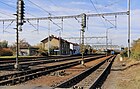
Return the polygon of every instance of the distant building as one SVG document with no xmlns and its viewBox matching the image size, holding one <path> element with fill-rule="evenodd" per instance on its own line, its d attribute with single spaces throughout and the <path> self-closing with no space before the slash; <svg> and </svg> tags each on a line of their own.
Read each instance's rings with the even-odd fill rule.
<svg viewBox="0 0 140 89">
<path fill-rule="evenodd" d="M 33 56 L 37 54 L 37 50 L 40 48 L 28 47 L 23 47 L 21 48 L 20 49 L 20 55 L 23 56 Z"/>
<path fill-rule="evenodd" d="M 70 54 L 73 55 L 80 54 L 80 46 L 78 44 L 74 43 L 70 43 Z"/>
<path fill-rule="evenodd" d="M 47 50 L 48 50 L 48 47 L 50 48 L 51 51 L 54 51 L 50 53 L 54 53 L 52 54 L 56 53 L 54 54 L 65 55 L 69 55 L 70 53 L 70 43 L 68 41 L 58 37 L 56 37 L 52 35 L 52 36 L 49 37 L 50 41 L 51 42 L 48 42 L 48 41 L 48 37 L 44 39 L 41 41 L 44 49 Z M 48 43 L 49 43 L 49 47 L 48 45 Z"/>
</svg>

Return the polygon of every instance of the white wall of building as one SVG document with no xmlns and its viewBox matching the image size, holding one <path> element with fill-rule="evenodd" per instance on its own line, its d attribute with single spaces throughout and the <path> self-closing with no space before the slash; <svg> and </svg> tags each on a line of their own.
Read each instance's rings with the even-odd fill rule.
<svg viewBox="0 0 140 89">
<path fill-rule="evenodd" d="M 75 53 L 73 54 L 80 54 L 80 46 L 79 45 L 75 45 L 74 47 Z"/>
<path fill-rule="evenodd" d="M 71 43 L 70 46 L 71 51 L 72 50 L 70 53 L 72 55 L 80 54 L 80 46 L 76 44 Z"/>
</svg>

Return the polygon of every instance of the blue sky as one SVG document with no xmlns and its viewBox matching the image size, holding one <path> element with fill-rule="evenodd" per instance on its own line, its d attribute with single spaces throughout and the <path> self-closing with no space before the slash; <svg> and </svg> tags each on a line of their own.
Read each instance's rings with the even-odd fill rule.
<svg viewBox="0 0 140 89">
<path fill-rule="evenodd" d="M 48 12 L 52 14 L 52 16 L 72 15 L 76 15 L 84 13 L 88 14 L 91 13 L 95 13 L 93 14 L 100 13 L 105 13 L 110 12 L 108 13 L 117 12 L 122 12 L 122 11 L 126 12 L 127 10 L 127 0 L 24 0 L 25 4 L 25 18 L 27 18 L 32 17 L 30 18 L 39 17 L 48 17 Z M 39 25 L 37 27 L 37 21 L 34 21 L 26 22 L 23 27 L 23 31 L 21 32 L 20 33 L 20 39 L 24 39 L 33 45 L 40 43 L 41 40 L 48 36 L 48 21 L 46 20 L 43 21 L 39 21 Z M 127 32 L 128 34 L 127 27 L 127 15 L 122 15 L 124 16 L 117 16 L 117 28 L 109 29 L 109 42 L 112 42 L 112 44 L 127 46 Z M 101 17 L 90 17 L 88 21 L 88 26 L 85 30 L 85 36 L 105 36 L 106 29 L 107 29 L 113 26 Z M 139 19 L 140 9 L 139 0 L 131 0 L 131 42 L 136 39 L 140 38 L 140 24 L 139 26 L 140 17 Z M 78 31 L 82 28 L 81 27 L 80 23 L 77 22 L 82 20 L 78 17 L 78 21 L 75 19 L 68 19 L 64 20 L 63 25 L 64 29 L 63 27 L 62 37 L 78 37 L 80 32 Z M 4 19 L 15 18 L 15 16 L 13 15 L 16 11 L 16 4 L 17 0 L 4 0 L 0 1 L 0 19 Z M 0 40 L 5 40 L 9 41 L 9 45 L 15 42 L 15 35 L 16 37 L 15 31 L 13 28 L 16 26 L 14 21 L 11 25 L 10 23 L 12 22 L 5 22 L 3 26 L 3 22 L 0 22 Z M 59 34 L 57 30 L 60 29 L 60 28 L 52 23 L 51 24 L 51 34 L 54 34 L 55 36 L 59 36 Z M 116 23 L 112 20 L 116 20 L 114 16 L 105 16 L 106 19 L 112 21 L 110 22 L 114 24 Z M 95 39 L 91 40 L 85 41 L 85 43 L 96 43 L 97 41 L 98 40 Z M 54 22 L 61 26 L 61 20 L 53 20 L 53 23 Z M 101 43 L 105 43 L 105 39 L 100 39 Z M 77 40 L 70 40 L 70 41 L 79 43 L 79 41 Z M 91 1 L 93 2 L 94 6 L 92 5 Z M 39 7 L 35 6 L 34 4 L 38 5 Z M 96 9 L 94 7 L 95 5 Z"/>
</svg>

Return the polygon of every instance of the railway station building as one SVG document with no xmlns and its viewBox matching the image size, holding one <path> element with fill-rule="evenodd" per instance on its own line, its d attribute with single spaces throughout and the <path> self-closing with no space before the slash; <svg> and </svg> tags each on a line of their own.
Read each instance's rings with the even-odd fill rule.
<svg viewBox="0 0 140 89">
<path fill-rule="evenodd" d="M 68 41 L 63 39 L 59 37 L 54 37 L 56 36 L 53 35 L 49 36 L 49 39 L 48 37 L 44 39 L 41 41 L 43 49 L 48 50 L 49 47 L 50 53 L 51 54 L 54 55 L 52 54 L 57 55 L 69 55 L 70 53 L 70 42 L 68 42 Z"/>
</svg>

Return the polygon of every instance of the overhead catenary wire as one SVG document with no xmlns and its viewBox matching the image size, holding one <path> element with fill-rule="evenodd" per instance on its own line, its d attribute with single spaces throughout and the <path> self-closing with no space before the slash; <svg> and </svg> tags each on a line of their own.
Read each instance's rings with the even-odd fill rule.
<svg viewBox="0 0 140 89">
<path fill-rule="evenodd" d="M 94 8 L 99 15 L 99 12 L 94 4 L 92 0 L 90 0 L 91 3 Z M 107 27 L 102 18 L 100 16 L 102 23 L 103 23 L 105 27 Z"/>
<path fill-rule="evenodd" d="M 32 18 L 25 18 L 25 20 L 39 20 L 37 19 L 41 20 L 45 20 L 56 19 L 63 19 L 61 18 L 65 19 L 76 18 L 74 17 L 81 18 L 82 17 L 81 13 L 80 15 L 76 15 L 66 16 L 60 16 L 50 17 L 46 17 Z M 104 16 L 108 16 L 121 15 L 126 15 L 129 13 L 127 12 L 117 12 L 113 13 L 109 13 L 95 14 L 88 14 L 85 16 L 90 17 L 98 17 L 103 15 Z M 14 20 L 16 19 L 0 19 L 0 23 L 2 21 L 8 21 L 6 22 Z"/>
<path fill-rule="evenodd" d="M 62 7 L 60 6 L 59 6 L 51 0 L 48 1 L 50 2 L 55 6 L 58 8 Z M 64 22 L 68 24 L 67 26 L 72 27 L 74 26 L 68 22 Z M 68 14 L 67 12 L 63 12 L 63 13 Z M 76 17 L 75 19 L 77 19 Z M 79 24 L 79 21 L 78 22 Z"/>
<path fill-rule="evenodd" d="M 109 22 L 109 23 L 115 27 L 116 27 L 113 23 L 105 18 L 103 14 L 102 17 L 102 18 L 106 20 L 105 21 Z M 95 9 L 97 13 L 99 13 L 99 9 L 98 11 L 94 4 L 92 0 L 90 0 Z M 95 0 L 96 2 L 98 1 L 96 0 Z"/>
<path fill-rule="evenodd" d="M 59 26 L 58 26 L 59 28 L 61 27 Z"/>
<path fill-rule="evenodd" d="M 104 21 L 108 21 L 114 28 L 116 27 L 115 24 L 114 24 L 103 16 L 102 17 L 106 20 Z"/>
<path fill-rule="evenodd" d="M 78 21 L 77 22 L 81 24 L 81 20 L 80 22 L 76 17 L 74 18 Z"/>
<path fill-rule="evenodd" d="M 116 20 L 116 14 L 115 17 L 115 24 L 112 23 L 111 21 L 107 19 L 102 15 L 102 16 L 105 20 L 105 21 L 109 22 L 112 26 L 114 26 L 114 28 L 118 27 L 116 25 L 117 18 Z M 110 6 L 115 4 L 119 2 L 120 0 L 113 2 L 110 4 Z M 100 13 L 101 11 L 99 7 Z M 97 3 L 97 0 L 93 0 L 96 1 Z"/>
<path fill-rule="evenodd" d="M 9 17 L 11 17 L 15 18 L 15 16 L 13 16 L 13 14 L 2 11 L 0 13 Z M 15 10 L 16 10 L 16 7 L 10 5 L 4 2 L 0 1 L 0 3 L 1 3 Z M 5 28 L 3 24 L 3 34 L 4 32 L 11 33 L 5 30 L 14 22 L 14 21 L 15 20 L 11 21 L 11 23 L 6 27 Z M 28 14 L 35 17 L 35 16 L 26 12 Z M 3 16 L 3 18 L 4 18 L 4 17 Z M 4 25 L 4 22 L 3 23 Z"/>
<path fill-rule="evenodd" d="M 4 27 L 3 27 L 3 32 L 5 32 L 9 26 L 11 26 L 14 21 L 11 21 L 11 23 L 7 27 L 4 28 Z M 3 22 L 3 24 L 5 23 Z M 3 26 L 4 26 L 4 25 Z"/>
<path fill-rule="evenodd" d="M 28 1 L 34 5 L 47 13 L 49 13 L 47 14 L 51 17 L 53 14 L 46 10 L 40 6 L 29 0 Z M 62 27 L 61 27 L 56 23 L 54 21 L 53 22 L 51 18 L 50 20 L 51 22 L 58 27 L 62 29 Z"/>
<path fill-rule="evenodd" d="M 119 0 L 117 1 L 116 1 L 104 6 L 105 7 L 109 7 L 114 5 L 120 2 L 121 1 L 123 0 Z"/>
<path fill-rule="evenodd" d="M 0 1 L 0 3 L 4 4 L 5 5 L 14 9 L 15 11 L 16 9 L 16 7 L 10 5 L 4 2 Z M 25 13 L 34 17 L 36 17 L 36 16 L 30 13 L 27 12 Z"/>
<path fill-rule="evenodd" d="M 98 4 L 97 0 L 95 0 L 95 3 Z"/>
<path fill-rule="evenodd" d="M 40 8 L 49 14 L 53 15 L 51 13 L 42 8 L 38 5 L 34 3 L 29 0 L 28 0 L 29 2 Z M 0 2 L 1 3 L 10 7 L 14 9 L 15 9 L 15 7 L 1 1 Z M 38 29 L 39 28 L 39 24 L 37 27 L 37 28 L 32 24 L 31 23 L 31 21 L 30 23 L 28 19 L 28 23 L 31 25 L 36 29 Z M 11 14 L 9 15 L 5 13 L 1 12 L 0 11 L 1 14 L 6 15 L 10 17 L 11 17 Z M 34 17 L 37 17 L 35 15 L 25 12 L 28 14 Z M 58 26 L 59 27 L 61 26 L 59 26 L 54 22 L 52 23 Z M 13 15 L 12 17 L 14 17 Z"/>
<path fill-rule="evenodd" d="M 114 5 L 117 4 L 123 0 L 118 0 L 116 1 L 113 2 L 113 1 L 108 4 L 104 6 L 102 4 L 102 7 L 97 8 L 99 9 L 106 8 Z M 94 0 L 96 3 L 97 5 L 98 1 L 96 0 Z"/>
<path fill-rule="evenodd" d="M 28 19 L 27 21 L 35 30 L 36 28 L 36 32 L 38 30 L 37 27 L 35 27 Z"/>
<path fill-rule="evenodd" d="M 55 25 L 61 29 L 63 28 L 50 19 L 51 22 Z"/>
<path fill-rule="evenodd" d="M 40 6 L 29 0 L 28 1 L 37 7 L 44 11 L 48 13 L 48 15 L 53 15 L 51 13 Z"/>
<path fill-rule="evenodd" d="M 0 2 L 1 3 L 7 6 L 11 7 L 15 9 L 16 8 L 8 4 L 1 1 Z"/>
<path fill-rule="evenodd" d="M 0 13 L 9 17 L 15 17 L 10 14 L 3 11 L 0 11 Z"/>
</svg>

